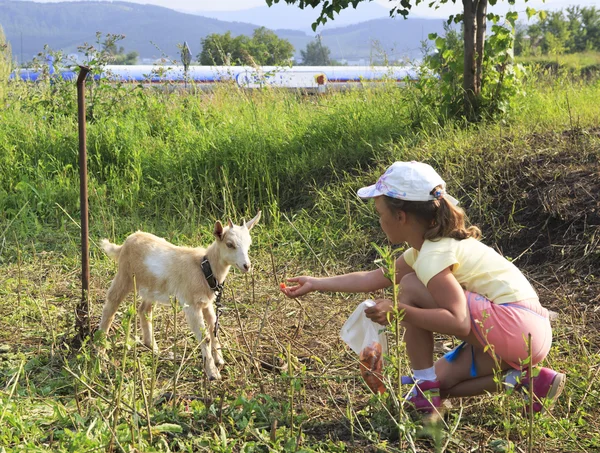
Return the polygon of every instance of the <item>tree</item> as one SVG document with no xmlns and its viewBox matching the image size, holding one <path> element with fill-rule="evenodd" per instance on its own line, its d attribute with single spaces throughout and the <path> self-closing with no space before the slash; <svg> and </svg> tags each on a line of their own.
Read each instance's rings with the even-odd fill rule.
<svg viewBox="0 0 600 453">
<path fill-rule="evenodd" d="M 237 51 L 242 47 L 244 47 L 240 39 L 234 40 L 229 31 L 224 34 L 211 34 L 201 40 L 202 51 L 197 57 L 202 65 L 231 65 L 232 61 L 236 61 L 240 56 Z"/>
<path fill-rule="evenodd" d="M 498 0 L 462 0 L 463 8 L 463 13 L 456 16 L 451 16 L 448 22 L 463 23 L 463 46 L 464 50 L 463 61 L 463 81 L 465 114 L 472 119 L 477 112 L 482 85 L 484 62 L 484 48 L 486 36 L 486 26 L 488 2 L 493 6 Z M 314 31 L 318 25 L 334 19 L 334 15 L 351 6 L 355 8 L 362 2 L 372 0 L 283 0 L 289 4 L 295 4 L 302 9 L 308 6 L 315 8 L 321 6 L 320 14 L 312 25 Z M 427 0 L 390 0 L 394 4 L 390 10 L 390 16 L 400 15 L 406 18 L 409 14 L 411 8 Z M 436 8 L 449 2 L 456 3 L 457 0 L 428 0 L 429 7 Z M 269 7 L 281 0 L 265 0 Z M 516 0 L 509 0 L 510 4 Z"/>
<path fill-rule="evenodd" d="M 264 27 L 260 27 L 254 30 L 253 35 L 248 47 L 248 52 L 256 64 L 263 65 L 277 65 L 289 63 L 294 53 L 294 46 L 287 40 L 279 38 L 274 32 Z"/>
<path fill-rule="evenodd" d="M 308 43 L 305 50 L 300 51 L 302 58 L 302 65 L 307 66 L 314 66 L 329 65 L 331 64 L 330 55 L 330 50 L 327 46 L 323 46 L 319 38 L 316 38 L 315 40 Z"/>
<path fill-rule="evenodd" d="M 550 12 L 546 21 L 543 52 L 552 55 L 559 55 L 565 53 L 570 48 L 571 34 L 569 28 L 569 24 L 565 19 L 562 11 L 558 11 L 554 12 Z"/>
<path fill-rule="evenodd" d="M 233 38 L 229 31 L 224 34 L 211 34 L 201 40 L 202 52 L 198 55 L 198 59 L 202 65 L 237 65 L 242 64 L 275 65 L 288 63 L 294 53 L 294 49 L 291 43 L 284 39 L 280 39 L 274 32 L 262 26 L 254 30 L 252 38 L 242 35 Z"/>
<path fill-rule="evenodd" d="M 108 56 L 110 62 L 115 65 L 132 65 L 136 64 L 139 55 L 138 52 L 134 51 L 127 53 L 125 53 L 124 47 L 118 47 L 116 43 L 119 39 L 123 39 L 125 35 L 116 35 L 108 34 L 106 39 L 103 43 L 103 50 Z"/>
<path fill-rule="evenodd" d="M 585 7 L 580 10 L 581 16 L 582 26 L 585 30 L 585 36 L 586 42 L 582 47 L 586 49 L 590 49 L 600 50 L 600 9 L 593 7 Z"/>
<path fill-rule="evenodd" d="M 583 52 L 591 50 L 600 50 L 600 9 L 574 6 L 566 9 L 566 14 L 562 11 L 557 11 L 546 14 L 539 14 L 539 21 L 529 26 L 526 30 L 518 29 L 515 38 L 515 53 L 523 54 L 534 53 L 557 55 L 564 53 L 570 53 Z M 525 42 L 525 33 L 529 39 Z"/>
<path fill-rule="evenodd" d="M 0 99 L 2 99 L 4 94 L 4 90 L 5 84 L 8 80 L 11 70 L 11 53 L 10 44 L 7 42 L 2 26 L 0 26 Z"/>
<path fill-rule="evenodd" d="M 538 39 L 530 34 L 529 35 L 528 29 L 525 25 L 521 23 L 517 23 L 515 30 L 514 45 L 514 54 L 517 56 L 529 56 L 534 54 L 536 48 L 532 45 L 534 39 Z"/>
</svg>

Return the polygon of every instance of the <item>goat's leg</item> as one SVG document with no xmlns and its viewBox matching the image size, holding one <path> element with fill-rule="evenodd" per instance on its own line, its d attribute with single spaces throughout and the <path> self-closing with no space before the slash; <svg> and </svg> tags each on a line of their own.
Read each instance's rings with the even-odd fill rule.
<svg viewBox="0 0 600 453">
<path fill-rule="evenodd" d="M 151 349 L 156 353 L 158 353 L 158 347 L 154 339 L 153 325 L 152 321 L 153 301 L 143 299 L 139 306 L 138 313 L 139 313 L 140 325 L 142 332 L 142 336 L 144 345 Z"/>
<path fill-rule="evenodd" d="M 218 338 L 215 334 L 216 314 L 213 307 L 212 303 L 206 306 L 203 310 L 203 312 L 209 334 L 213 352 L 215 365 L 220 368 L 224 365 L 224 361 L 222 353 L 221 346 L 220 342 Z"/>
<path fill-rule="evenodd" d="M 202 310 L 200 307 L 195 304 L 191 305 L 184 305 L 183 310 L 190 328 L 200 343 L 203 357 L 205 371 L 209 380 L 220 379 L 220 374 L 218 369 L 215 365 L 211 349 L 211 344 L 210 335 L 206 335 L 206 330 Z"/>
<path fill-rule="evenodd" d="M 99 325 L 99 329 L 107 333 L 114 319 L 115 314 L 121 302 L 133 288 L 132 280 L 131 277 L 122 272 L 118 271 L 107 293 L 106 300 L 103 309 L 102 317 Z"/>
</svg>

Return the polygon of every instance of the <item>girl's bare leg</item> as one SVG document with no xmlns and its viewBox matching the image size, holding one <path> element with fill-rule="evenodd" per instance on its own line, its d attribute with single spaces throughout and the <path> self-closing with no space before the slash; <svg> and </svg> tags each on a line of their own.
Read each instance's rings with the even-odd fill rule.
<svg viewBox="0 0 600 453">
<path fill-rule="evenodd" d="M 433 351 L 434 345 L 433 332 L 417 327 L 406 322 L 401 323 L 405 329 L 404 339 L 408 356 L 413 370 L 420 370 L 429 368 L 433 366 Z M 408 305 L 424 308 L 437 308 L 437 305 L 429 292 L 426 288 L 418 279 L 414 273 L 404 276 L 401 283 L 402 287 L 398 302 Z"/>
<path fill-rule="evenodd" d="M 508 364 L 502 361 L 496 362 L 488 353 L 483 351 L 482 347 L 472 331 L 464 340 L 468 343 L 460 352 L 457 358 L 451 362 L 443 358 L 438 359 L 435 364 L 436 374 L 441 383 L 440 394 L 442 398 L 449 397 L 466 397 L 498 392 L 499 388 L 497 383 L 494 379 L 494 375 L 499 372 L 503 374 L 504 371 L 513 368 Z M 473 358 L 473 353 L 477 374 L 476 378 L 470 375 Z M 503 376 L 497 376 L 501 380 Z M 477 345 L 472 344 L 477 341 Z"/>
<path fill-rule="evenodd" d="M 440 391 L 442 397 L 456 397 L 473 396 L 498 391 L 498 386 L 494 379 L 494 372 L 503 371 L 512 367 L 501 360 L 499 364 L 485 351 L 472 330 L 467 337 L 459 338 L 468 343 L 460 352 L 457 358 L 452 362 L 448 362 L 445 358 L 441 358 L 435 362 L 436 374 L 441 385 Z M 406 347 L 412 369 L 425 369 L 433 366 L 433 333 L 406 323 L 402 324 L 406 328 L 405 337 Z M 404 277 L 401 283 L 402 287 L 400 302 L 405 304 L 423 308 L 439 308 L 428 290 L 413 273 Z M 477 375 L 474 379 L 470 373 L 474 353 Z"/>
</svg>

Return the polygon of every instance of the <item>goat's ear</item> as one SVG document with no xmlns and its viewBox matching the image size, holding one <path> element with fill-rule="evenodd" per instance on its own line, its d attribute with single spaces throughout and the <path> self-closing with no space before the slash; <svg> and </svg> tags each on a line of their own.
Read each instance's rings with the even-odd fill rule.
<svg viewBox="0 0 600 453">
<path fill-rule="evenodd" d="M 223 226 L 220 221 L 218 221 L 215 223 L 214 232 L 214 236 L 220 240 L 224 239 L 223 238 Z"/>
<path fill-rule="evenodd" d="M 259 220 L 261 216 L 261 211 L 259 210 L 256 216 L 252 219 L 244 224 L 248 230 L 251 230 L 256 223 L 258 223 Z"/>
<path fill-rule="evenodd" d="M 228 218 L 228 225 L 231 229 L 232 227 L 233 229 L 234 225 L 230 218 Z"/>
</svg>

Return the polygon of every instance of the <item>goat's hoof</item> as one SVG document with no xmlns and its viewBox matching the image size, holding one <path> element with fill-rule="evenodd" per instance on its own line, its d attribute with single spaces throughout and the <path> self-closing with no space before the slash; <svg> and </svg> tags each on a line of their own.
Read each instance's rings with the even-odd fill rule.
<svg viewBox="0 0 600 453">
<path fill-rule="evenodd" d="M 141 346 L 143 346 L 143 348 L 149 352 L 153 353 L 155 355 L 159 355 L 159 349 L 157 345 L 158 344 L 151 344 L 141 343 Z"/>
<path fill-rule="evenodd" d="M 219 373 L 218 369 L 215 369 L 214 372 L 207 372 L 207 376 L 209 381 L 221 380 L 219 379 L 221 379 L 220 371 Z"/>
</svg>

